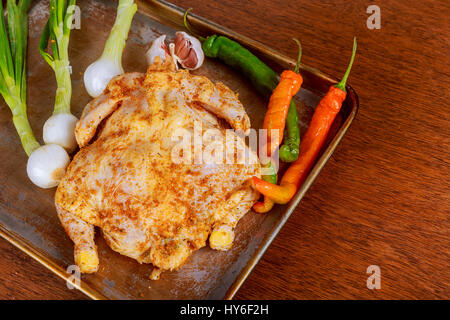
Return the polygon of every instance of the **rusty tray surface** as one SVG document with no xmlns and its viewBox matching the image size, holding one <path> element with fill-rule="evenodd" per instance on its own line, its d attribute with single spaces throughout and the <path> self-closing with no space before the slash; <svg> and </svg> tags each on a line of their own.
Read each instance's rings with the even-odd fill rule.
<svg viewBox="0 0 450 320">
<path fill-rule="evenodd" d="M 236 228 L 236 238 L 232 249 L 226 252 L 216 251 L 206 247 L 195 252 L 180 270 L 164 273 L 159 281 L 148 280 L 153 266 L 138 263 L 113 251 L 107 246 L 99 232 L 96 236 L 101 266 L 96 274 L 82 275 L 79 289 L 93 299 L 231 299 L 259 260 L 302 198 L 344 135 L 357 113 L 358 99 L 352 88 L 348 86 L 348 96 L 335 122 L 320 156 L 305 182 L 289 205 L 277 206 L 268 214 L 257 214 L 252 211 L 243 217 Z M 1 98 L 0 105 L 0 180 L 0 235 L 64 279 L 70 276 L 65 269 L 73 263 L 73 244 L 65 233 L 57 217 L 53 198 L 55 189 L 44 190 L 34 186 L 29 180 L 26 173 L 27 159 L 13 126 L 9 109 Z M 91 100 L 83 86 L 83 73 L 87 66 L 100 56 L 106 39 L 115 19 L 116 2 L 105 0 L 78 0 L 77 4 L 81 10 L 81 30 L 72 30 L 69 53 L 72 67 L 72 112 L 79 118 L 85 105 Z M 56 82 L 52 71 L 39 54 L 38 44 L 41 33 L 48 16 L 48 0 L 34 1 L 29 13 L 28 90 L 28 115 L 36 137 L 42 141 L 42 126 L 53 110 Z M 177 30 L 183 30 L 182 21 L 183 9 L 164 1 L 137 1 L 139 9 L 134 18 L 123 58 L 123 67 L 128 72 L 135 71 L 146 72 L 145 53 L 152 41 L 161 34 L 167 34 L 170 41 Z M 221 81 L 237 92 L 250 117 L 253 129 L 261 127 L 267 103 L 258 95 L 245 78 L 219 61 L 206 59 L 204 66 L 193 73 L 205 75 L 214 81 Z M 196 31 L 204 35 L 221 34 L 237 40 L 277 71 L 292 67 L 296 62 L 259 43 L 192 14 L 191 23 Z M 335 80 L 312 68 L 302 65 L 301 70 L 305 82 L 296 99 L 302 133 L 304 132 L 318 102 Z"/>
</svg>

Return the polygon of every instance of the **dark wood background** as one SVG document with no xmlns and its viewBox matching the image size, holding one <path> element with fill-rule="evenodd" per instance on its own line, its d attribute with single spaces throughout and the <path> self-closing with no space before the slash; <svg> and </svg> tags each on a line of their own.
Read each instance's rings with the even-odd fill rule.
<svg viewBox="0 0 450 320">
<path fill-rule="evenodd" d="M 450 127 L 450 66 L 450 6 L 447 0 L 376 0 L 369 1 L 325 0 L 320 1 L 280 0 L 171 0 L 180 6 L 194 8 L 195 13 L 275 48 L 281 52 L 294 57 L 297 51 L 291 37 L 301 38 L 304 49 L 303 62 L 339 79 L 347 64 L 354 34 L 358 37 L 358 53 L 350 80 L 360 97 L 360 112 L 344 140 L 266 254 L 237 295 L 237 299 L 420 299 L 450 298 L 450 185 L 449 181 Z M 64 282 L 4 240 L 0 240 L 0 299 L 85 299 L 80 292 L 68 290 Z M 375 4 L 381 7 L 381 30 L 369 30 L 366 26 L 367 6 Z M 378 265 L 381 270 L 381 290 L 369 290 L 366 286 L 368 265 Z"/>
</svg>

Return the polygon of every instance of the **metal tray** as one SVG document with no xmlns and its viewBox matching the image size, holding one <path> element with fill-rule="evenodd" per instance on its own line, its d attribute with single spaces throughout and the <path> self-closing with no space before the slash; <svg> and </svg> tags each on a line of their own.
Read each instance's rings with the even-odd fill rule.
<svg viewBox="0 0 450 320">
<path fill-rule="evenodd" d="M 289 205 L 277 206 L 268 214 L 248 213 L 237 225 L 235 245 L 228 252 L 220 252 L 205 248 L 197 251 L 179 271 L 164 273 L 159 281 L 152 281 L 148 278 L 152 269 L 151 265 L 142 265 L 109 249 L 99 233 L 96 238 L 99 250 L 100 268 L 96 274 L 82 276 L 79 289 L 91 298 L 98 299 L 231 299 L 269 246 L 322 169 L 349 127 L 357 112 L 358 100 L 352 88 L 348 86 L 348 96 L 334 124 L 321 155 L 305 182 Z M 26 157 L 13 126 L 9 110 L 1 99 L 0 117 L 0 235 L 64 279 L 69 278 L 66 268 L 73 263 L 73 244 L 66 235 L 57 218 L 53 198 L 55 189 L 43 190 L 36 187 L 28 180 L 26 173 Z M 88 65 L 100 55 L 108 33 L 114 21 L 116 2 L 104 0 L 81 0 L 77 2 L 81 9 L 81 29 L 72 31 L 70 45 L 73 89 L 72 106 L 73 113 L 78 116 L 90 99 L 83 87 L 82 74 Z M 42 125 L 52 112 L 56 85 L 54 74 L 38 53 L 38 41 L 48 15 L 48 0 L 34 2 L 30 12 L 30 27 L 28 61 L 28 95 L 29 117 L 37 138 L 42 137 Z M 171 39 L 175 31 L 182 29 L 182 15 L 184 10 L 164 1 L 138 1 L 139 11 L 134 18 L 123 59 L 125 71 L 145 71 L 146 65 L 144 54 L 151 42 L 162 33 L 168 34 Z M 207 59 L 203 67 L 195 73 L 206 75 L 215 81 L 221 80 L 238 93 L 252 121 L 252 127 L 257 128 L 261 126 L 267 104 L 259 97 L 245 78 L 219 61 Z M 239 41 L 277 71 L 293 67 L 294 61 L 259 43 L 194 15 L 190 20 L 195 30 L 204 35 L 221 34 Z M 301 71 L 304 78 L 304 86 L 296 98 L 303 133 L 318 102 L 335 80 L 312 68 L 303 65 Z"/>
</svg>

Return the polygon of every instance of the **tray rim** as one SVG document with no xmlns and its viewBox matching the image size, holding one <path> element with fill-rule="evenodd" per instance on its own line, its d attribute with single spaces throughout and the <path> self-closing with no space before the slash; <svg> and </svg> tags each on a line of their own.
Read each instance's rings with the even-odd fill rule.
<svg viewBox="0 0 450 320">
<path fill-rule="evenodd" d="M 231 300 L 233 298 L 278 234 L 319 174 L 345 135 L 356 116 L 359 108 L 359 99 L 354 89 L 350 85 L 346 85 L 347 92 L 353 96 L 354 104 L 350 113 L 326 149 L 311 170 L 307 178 L 278 220 L 253 254 L 248 262 L 227 290 L 223 298 L 225 300 Z M 70 275 L 60 266 L 32 245 L 25 239 L 16 233 L 8 229 L 0 222 L 0 237 L 4 239 L 20 250 L 25 253 L 62 279 L 68 282 Z M 207 19 L 201 17 L 194 14 L 190 14 L 193 25 L 197 24 L 207 26 L 221 34 L 226 35 L 242 43 L 246 46 L 252 48 L 265 51 L 267 55 L 276 59 L 281 60 L 288 64 L 295 65 L 294 60 L 257 41 L 242 35 L 219 25 Z M 79 285 L 72 283 L 72 285 L 93 300 L 108 300 L 107 297 L 81 280 Z M 135 2 L 148 2 L 170 11 L 178 13 L 183 12 L 182 8 L 164 0 L 139 0 Z M 336 80 L 317 69 L 303 64 L 300 65 L 302 69 L 326 79 L 331 82 L 336 83 Z"/>
<path fill-rule="evenodd" d="M 66 282 L 70 282 L 69 279 L 70 275 L 59 265 L 55 263 L 52 259 L 48 257 L 40 251 L 38 250 L 25 239 L 16 233 L 8 229 L 2 224 L 0 222 L 0 237 L 4 239 L 17 248 L 28 255 L 35 260 L 62 279 Z M 72 285 L 83 293 L 90 298 L 94 300 L 105 300 L 109 299 L 95 289 L 91 287 L 83 281 L 81 279 L 80 285 L 71 282 Z"/>
</svg>

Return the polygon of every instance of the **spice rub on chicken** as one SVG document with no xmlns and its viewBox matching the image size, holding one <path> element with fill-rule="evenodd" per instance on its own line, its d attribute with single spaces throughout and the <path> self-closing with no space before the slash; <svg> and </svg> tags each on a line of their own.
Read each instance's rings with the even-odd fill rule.
<svg viewBox="0 0 450 320">
<path fill-rule="evenodd" d="M 87 105 L 76 127 L 76 136 L 80 149 L 72 161 L 56 192 L 55 201 L 59 218 L 68 235 L 74 243 L 75 262 L 84 273 L 97 272 L 99 261 L 96 246 L 94 242 L 94 226 L 99 227 L 108 244 L 112 249 L 141 263 L 151 263 L 155 268 L 152 276 L 156 279 L 161 271 L 178 269 L 184 263 L 193 251 L 205 246 L 208 241 L 211 248 L 225 250 L 230 248 L 234 239 L 234 229 L 238 222 L 251 208 L 260 195 L 249 186 L 248 181 L 253 176 L 260 176 L 260 166 L 256 154 L 246 146 L 241 136 L 233 133 L 234 137 L 244 146 L 244 152 L 235 147 L 224 156 L 234 158 L 234 163 L 220 162 L 204 163 L 195 158 L 190 161 L 173 161 L 173 149 L 180 142 L 173 138 L 180 129 L 194 136 L 194 131 L 200 123 L 202 132 L 212 128 L 225 139 L 227 123 L 234 129 L 245 131 L 250 130 L 250 121 L 236 94 L 221 83 L 214 83 L 205 77 L 192 75 L 186 70 L 175 71 L 174 65 L 168 58 L 163 65 L 158 58 L 145 74 L 131 73 L 120 75 L 111 81 L 103 94 Z M 247 160 L 237 159 L 247 154 Z"/>
</svg>

